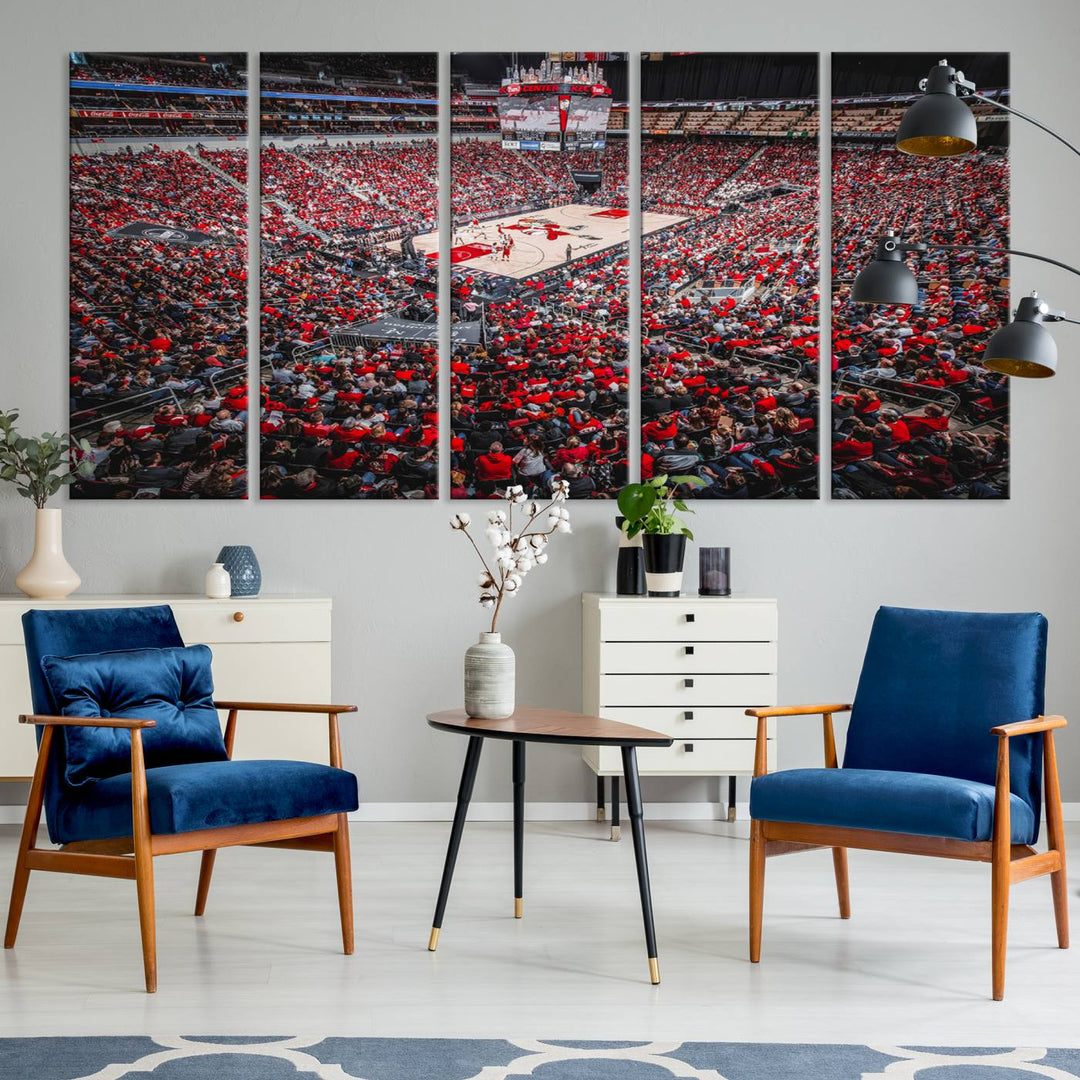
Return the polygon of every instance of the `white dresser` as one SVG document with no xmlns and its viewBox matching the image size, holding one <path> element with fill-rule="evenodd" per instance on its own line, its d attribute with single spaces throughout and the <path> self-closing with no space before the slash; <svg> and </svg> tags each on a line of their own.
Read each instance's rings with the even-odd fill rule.
<svg viewBox="0 0 1080 1080">
<path fill-rule="evenodd" d="M 218 699 L 331 703 L 331 597 L 319 595 L 267 595 L 214 600 L 197 595 L 140 595 L 86 596 L 76 594 L 63 600 L 32 600 L 24 596 L 0 598 L 0 780 L 25 779 L 33 772 L 36 750 L 34 729 L 17 723 L 18 714 L 32 712 L 28 675 L 20 616 L 29 609 L 76 609 L 170 604 L 185 644 L 206 644 L 212 649 L 215 695 Z M 238 720 L 234 758 L 281 758 L 328 763 L 328 725 L 317 717 L 245 712 Z"/>
<path fill-rule="evenodd" d="M 676 598 L 629 597 L 588 593 L 583 595 L 583 712 L 664 732 L 676 740 L 671 747 L 639 749 L 638 757 L 641 776 L 733 776 L 753 774 L 756 721 L 744 714 L 745 708 L 777 704 L 777 600 L 764 598 L 687 596 Z M 585 747 L 583 760 L 600 778 L 622 776 L 619 748 Z M 774 729 L 769 721 L 769 769 L 774 768 Z"/>
</svg>

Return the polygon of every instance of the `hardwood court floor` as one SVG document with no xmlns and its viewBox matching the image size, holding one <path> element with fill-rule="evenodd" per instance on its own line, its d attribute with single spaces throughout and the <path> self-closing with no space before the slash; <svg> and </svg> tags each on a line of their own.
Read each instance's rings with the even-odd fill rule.
<svg viewBox="0 0 1080 1080">
<path fill-rule="evenodd" d="M 762 964 L 746 962 L 747 850 L 744 824 L 664 822 L 647 827 L 663 984 L 649 986 L 631 843 L 610 843 L 600 824 L 535 822 L 526 826 L 525 918 L 513 920 L 511 825 L 477 822 L 467 827 L 438 953 L 425 949 L 448 831 L 448 823 L 353 824 L 357 943 L 354 957 L 341 955 L 331 858 L 293 851 L 226 850 L 220 854 L 205 918 L 192 917 L 198 855 L 156 859 L 160 990 L 144 995 L 133 884 L 55 874 L 33 874 L 18 945 L 0 960 L 0 1034 L 280 1034 L 719 1040 L 960 1045 L 1080 1046 L 1080 948 L 1056 950 L 1048 882 L 1032 881 L 1013 888 L 1007 997 L 1003 1004 L 990 1001 L 988 866 L 861 852 L 851 852 L 852 920 L 837 918 L 830 855 L 820 851 L 769 860 Z M 0 828 L 0 874 L 5 898 L 18 830 Z M 1073 875 L 1080 875 L 1080 826 L 1069 825 Z M 1080 933 L 1079 876 L 1070 888 L 1075 939 Z"/>
</svg>

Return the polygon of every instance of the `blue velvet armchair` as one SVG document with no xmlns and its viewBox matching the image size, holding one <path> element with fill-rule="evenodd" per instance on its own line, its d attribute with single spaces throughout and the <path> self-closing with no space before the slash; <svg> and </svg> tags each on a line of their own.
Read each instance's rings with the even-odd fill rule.
<svg viewBox="0 0 1080 1080">
<path fill-rule="evenodd" d="M 1041 614 L 981 614 L 882 607 L 875 617 L 854 703 L 753 709 L 746 712 L 758 719 L 757 749 L 750 805 L 750 961 L 760 959 L 766 857 L 817 848 L 832 848 L 841 919 L 850 917 L 847 847 L 971 860 L 991 863 L 992 921 L 992 988 L 995 1001 L 1004 997 L 1007 924 L 1010 884 L 1050 874 L 1059 948 L 1068 948 L 1066 865 L 1054 731 L 1067 725 L 1063 716 L 1043 716 L 1047 622 Z M 766 775 L 766 728 L 769 717 L 822 715 L 826 768 L 788 770 Z M 831 716 L 851 712 L 843 768 L 838 766 Z M 1036 852 L 1044 780 L 1049 848 Z"/>
<path fill-rule="evenodd" d="M 147 992 L 157 990 L 154 901 L 153 858 L 163 854 L 202 851 L 194 914 L 204 913 L 217 848 L 239 845 L 297 848 L 334 853 L 344 952 L 353 953 L 353 910 L 347 814 L 358 806 L 356 776 L 342 769 L 338 715 L 355 711 L 355 706 L 214 701 L 209 650 L 204 646 L 185 647 L 169 607 L 157 606 L 109 609 L 35 610 L 25 613 L 23 623 L 35 715 L 19 717 L 20 722 L 36 725 L 39 751 L 15 868 L 4 946 L 14 947 L 31 871 L 51 871 L 135 880 Z M 231 760 L 238 715 L 247 710 L 323 715 L 329 722 L 329 766 L 306 762 Z M 36 846 L 43 807 L 54 851 Z M 228 712 L 223 734 L 217 710 Z"/>
</svg>

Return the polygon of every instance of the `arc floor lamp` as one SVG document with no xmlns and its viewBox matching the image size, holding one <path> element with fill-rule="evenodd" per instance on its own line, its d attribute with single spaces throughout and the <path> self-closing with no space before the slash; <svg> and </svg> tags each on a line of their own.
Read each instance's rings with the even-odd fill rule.
<svg viewBox="0 0 1080 1080">
<path fill-rule="evenodd" d="M 1035 125 L 1080 156 L 1080 148 L 1031 116 L 977 92 L 976 85 L 943 59 L 918 84 L 924 94 L 905 111 L 896 135 L 896 147 L 906 154 L 931 157 L 950 157 L 970 152 L 978 145 L 977 121 L 965 100 L 977 100 Z M 1064 311 L 1053 310 L 1035 293 L 1020 299 L 1013 321 L 1000 328 L 987 343 L 982 366 L 1015 377 L 1044 378 L 1055 375 L 1057 368 L 1057 345 L 1043 323 L 1066 322 L 1080 325 L 1080 320 L 1068 318 Z M 1048 263 L 1080 276 L 1080 269 L 1039 254 L 1004 247 L 906 242 L 888 233 L 877 240 L 874 258 L 855 278 L 850 297 L 854 303 L 910 305 L 918 302 L 918 283 L 905 262 L 905 256 L 933 250 L 1015 255 Z"/>
</svg>

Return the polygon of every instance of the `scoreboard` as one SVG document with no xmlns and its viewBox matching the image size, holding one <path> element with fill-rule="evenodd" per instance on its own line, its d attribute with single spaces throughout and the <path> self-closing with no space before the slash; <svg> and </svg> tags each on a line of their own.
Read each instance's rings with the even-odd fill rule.
<svg viewBox="0 0 1080 1080">
<path fill-rule="evenodd" d="M 612 102 L 612 91 L 604 83 L 538 82 L 521 82 L 507 81 L 500 87 L 497 99 L 502 145 L 506 149 L 553 151 L 593 150 L 605 148 L 607 125 Z"/>
</svg>

